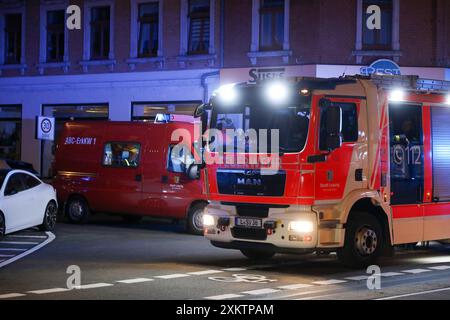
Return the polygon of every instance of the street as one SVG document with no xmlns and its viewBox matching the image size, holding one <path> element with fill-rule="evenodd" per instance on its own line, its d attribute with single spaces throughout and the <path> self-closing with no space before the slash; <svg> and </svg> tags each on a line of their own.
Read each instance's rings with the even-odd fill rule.
<svg viewBox="0 0 450 320">
<path fill-rule="evenodd" d="M 145 219 L 139 224 L 126 224 L 118 217 L 96 215 L 90 224 L 79 226 L 60 222 L 54 232 L 48 234 L 35 230 L 28 230 L 7 236 L 0 241 L 0 265 L 32 247 L 48 241 L 43 247 L 0 268 L 0 300 L 21 299 L 148 299 L 216 300 L 341 299 L 450 299 L 450 247 L 432 243 L 430 248 L 399 249 L 394 257 L 384 258 L 381 262 L 381 289 L 371 291 L 367 287 L 367 273 L 363 270 L 353 270 L 342 267 L 337 261 L 335 255 L 323 256 L 312 255 L 298 256 L 278 255 L 271 261 L 257 263 L 247 260 L 237 251 L 231 251 L 214 248 L 204 237 L 185 234 L 182 225 Z M 72 275 L 67 272 L 69 266 L 78 266 L 81 271 L 81 286 L 71 290 L 67 289 L 67 280 Z"/>
</svg>

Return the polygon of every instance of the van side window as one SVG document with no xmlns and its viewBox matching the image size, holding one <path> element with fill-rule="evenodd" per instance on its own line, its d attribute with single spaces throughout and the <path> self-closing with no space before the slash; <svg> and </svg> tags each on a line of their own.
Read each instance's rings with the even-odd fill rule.
<svg viewBox="0 0 450 320">
<path fill-rule="evenodd" d="M 195 161 L 192 154 L 187 146 L 175 145 L 170 145 L 169 148 L 167 165 L 167 169 L 169 172 L 180 173 L 184 173 L 189 166 Z"/>
<path fill-rule="evenodd" d="M 104 150 L 102 163 L 104 166 L 117 167 L 129 167 L 134 168 L 139 166 L 140 144 L 135 143 L 123 142 L 110 142 L 105 145 Z"/>
</svg>

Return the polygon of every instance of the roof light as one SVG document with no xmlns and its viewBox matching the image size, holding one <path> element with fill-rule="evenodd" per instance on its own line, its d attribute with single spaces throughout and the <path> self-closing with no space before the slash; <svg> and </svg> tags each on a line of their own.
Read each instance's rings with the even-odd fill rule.
<svg viewBox="0 0 450 320">
<path fill-rule="evenodd" d="M 306 89 L 301 89 L 300 91 L 301 95 L 306 96 L 307 96 L 311 93 L 310 92 L 309 90 L 305 88 Z"/>
<path fill-rule="evenodd" d="M 392 101 L 404 101 L 405 96 L 405 92 L 404 91 L 400 89 L 392 90 L 389 96 L 389 100 Z"/>
<path fill-rule="evenodd" d="M 221 102 L 225 104 L 230 104 L 234 103 L 237 99 L 238 95 L 236 90 L 235 87 L 236 84 L 232 83 L 234 84 L 230 84 L 224 85 L 220 87 L 215 91 L 214 95 L 217 96 L 220 101 Z"/>
<path fill-rule="evenodd" d="M 289 91 L 287 85 L 283 83 L 279 82 L 276 82 L 269 84 L 266 89 L 266 96 L 269 101 L 276 104 L 282 103 L 286 101 L 288 97 L 289 93 Z"/>
</svg>

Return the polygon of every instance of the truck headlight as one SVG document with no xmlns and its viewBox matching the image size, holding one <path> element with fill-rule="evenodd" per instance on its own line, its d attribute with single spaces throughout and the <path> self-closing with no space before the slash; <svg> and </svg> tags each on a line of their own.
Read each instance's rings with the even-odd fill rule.
<svg viewBox="0 0 450 320">
<path fill-rule="evenodd" d="M 215 226 L 215 221 L 213 216 L 208 214 L 204 214 L 203 217 L 203 226 L 206 227 L 210 227 Z"/>
<path fill-rule="evenodd" d="M 313 232 L 314 228 L 314 226 L 313 222 L 309 221 L 291 221 L 289 225 L 289 230 L 299 233 L 309 233 Z"/>
</svg>

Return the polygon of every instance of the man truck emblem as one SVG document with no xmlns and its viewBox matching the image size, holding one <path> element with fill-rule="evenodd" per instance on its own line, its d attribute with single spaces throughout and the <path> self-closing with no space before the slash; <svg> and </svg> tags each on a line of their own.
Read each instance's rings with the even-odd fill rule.
<svg viewBox="0 0 450 320">
<path fill-rule="evenodd" d="M 262 183 L 261 179 L 247 178 L 238 178 L 237 180 L 237 184 L 239 185 L 256 186 L 261 186 L 262 184 Z"/>
</svg>

